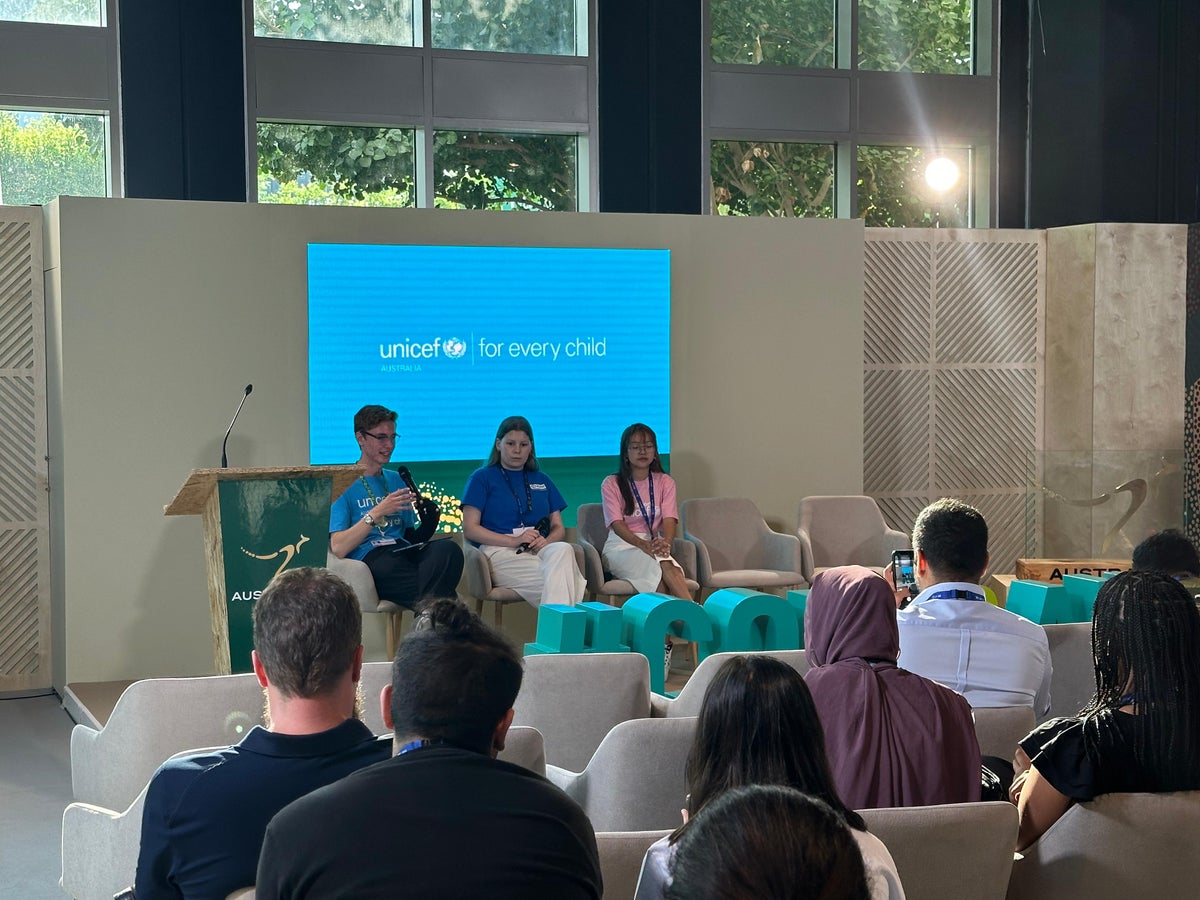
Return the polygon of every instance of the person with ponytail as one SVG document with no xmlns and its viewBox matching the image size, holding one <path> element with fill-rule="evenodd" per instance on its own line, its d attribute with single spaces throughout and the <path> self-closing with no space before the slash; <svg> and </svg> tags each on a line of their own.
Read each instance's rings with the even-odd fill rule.
<svg viewBox="0 0 1200 900">
<path fill-rule="evenodd" d="M 1170 792 L 1200 789 L 1200 665 L 1200 614 L 1189 592 L 1176 580 L 1163 572 L 1129 571 L 1113 577 L 1101 587 L 1094 606 L 1092 640 L 1096 690 L 1092 699 L 1076 717 L 1051 719 L 1020 742 L 1017 757 L 1018 775 L 1009 794 L 1019 811 L 1018 850 L 1023 850 L 1039 838 L 1074 803 L 1088 801 L 1101 794 L 1128 792 Z"/>
</svg>

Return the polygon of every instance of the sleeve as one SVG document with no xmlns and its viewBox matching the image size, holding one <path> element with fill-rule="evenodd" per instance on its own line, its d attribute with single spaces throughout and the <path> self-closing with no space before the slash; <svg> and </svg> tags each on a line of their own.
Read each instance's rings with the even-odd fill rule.
<svg viewBox="0 0 1200 900">
<path fill-rule="evenodd" d="M 636 888 L 634 900 L 661 900 L 670 882 L 668 870 L 672 851 L 668 836 L 653 843 L 644 856 Z"/>
<path fill-rule="evenodd" d="M 169 836 L 168 791 L 160 771 L 151 780 L 143 807 L 140 846 L 136 869 L 135 884 L 135 896 L 141 900 L 181 900 L 183 893 L 171 882 L 175 864 Z"/>
<path fill-rule="evenodd" d="M 349 496 L 350 490 L 348 489 L 334 501 L 330 509 L 330 523 L 329 530 L 331 534 L 350 528 L 354 522 L 352 507 Z"/>
<path fill-rule="evenodd" d="M 1095 795 L 1096 772 L 1086 753 L 1083 721 L 1071 718 L 1050 719 L 1038 727 L 1019 743 L 1041 775 L 1058 792 L 1078 802 L 1091 800 Z"/>
<path fill-rule="evenodd" d="M 545 477 L 547 483 L 549 508 L 549 512 L 560 512 L 566 508 L 567 504 L 564 498 L 551 478 L 547 474 Z"/>
<path fill-rule="evenodd" d="M 1052 659 L 1047 643 L 1043 648 L 1044 660 L 1042 682 L 1036 693 L 1034 703 L 1035 712 L 1039 718 L 1049 711 L 1052 699 L 1051 694 L 1051 688 L 1053 669 Z"/>
<path fill-rule="evenodd" d="M 461 505 L 473 507 L 483 511 L 486 506 L 489 490 L 486 480 L 486 469 L 477 469 L 469 478 L 464 490 Z"/>
<path fill-rule="evenodd" d="M 671 475 L 663 474 L 658 476 L 660 480 L 659 492 L 661 497 L 659 501 L 660 519 L 674 518 L 678 523 L 679 518 L 676 493 L 676 485 Z"/>
<path fill-rule="evenodd" d="M 611 527 L 612 523 L 624 519 L 623 505 L 618 483 L 615 475 L 610 475 L 603 480 L 601 487 L 602 502 L 605 522 L 606 527 Z"/>
</svg>

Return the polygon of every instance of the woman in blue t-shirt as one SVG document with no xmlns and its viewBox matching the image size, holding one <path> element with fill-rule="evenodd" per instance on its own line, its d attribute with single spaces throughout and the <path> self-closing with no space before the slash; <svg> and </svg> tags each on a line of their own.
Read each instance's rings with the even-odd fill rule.
<svg viewBox="0 0 1200 900">
<path fill-rule="evenodd" d="M 500 425 L 486 465 L 472 473 L 465 487 L 462 504 L 464 537 L 480 549 L 491 566 L 493 584 L 511 589 L 535 606 L 543 601 L 573 605 L 583 598 L 584 580 L 576 563 L 574 547 L 564 542 L 565 531 L 560 512 L 567 504 L 549 477 L 538 469 L 531 424 L 524 417 L 514 416 L 505 419 Z"/>
</svg>

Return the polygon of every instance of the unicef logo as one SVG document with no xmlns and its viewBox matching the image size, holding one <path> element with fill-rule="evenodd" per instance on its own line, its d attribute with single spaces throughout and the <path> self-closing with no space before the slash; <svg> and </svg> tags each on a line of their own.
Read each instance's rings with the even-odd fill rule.
<svg viewBox="0 0 1200 900">
<path fill-rule="evenodd" d="M 444 339 L 443 346 L 443 351 L 446 357 L 450 359 L 460 359 L 467 353 L 467 346 L 464 341 L 456 337 Z"/>
</svg>

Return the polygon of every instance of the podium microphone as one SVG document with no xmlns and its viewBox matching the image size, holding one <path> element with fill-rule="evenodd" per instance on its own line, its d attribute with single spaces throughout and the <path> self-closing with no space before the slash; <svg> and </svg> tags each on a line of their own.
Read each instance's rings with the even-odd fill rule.
<svg viewBox="0 0 1200 900">
<path fill-rule="evenodd" d="M 222 446 L 221 463 L 221 468 L 228 468 L 226 449 L 228 439 L 237 420 L 246 399 L 253 390 L 253 384 L 247 384 L 244 390 L 244 394 L 239 403 L 225 435 Z"/>
</svg>

